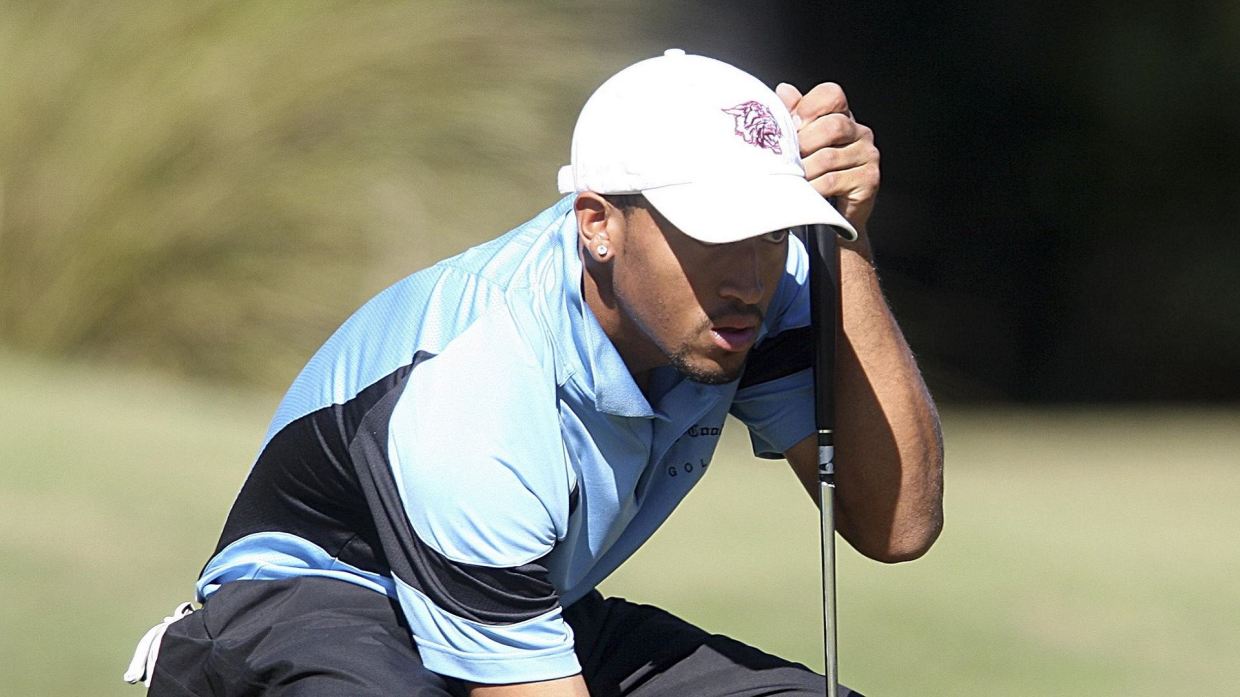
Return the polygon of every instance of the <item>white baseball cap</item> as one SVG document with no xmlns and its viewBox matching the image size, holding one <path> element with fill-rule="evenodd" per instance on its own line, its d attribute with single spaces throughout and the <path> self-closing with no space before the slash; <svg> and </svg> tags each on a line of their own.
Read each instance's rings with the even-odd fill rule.
<svg viewBox="0 0 1240 697">
<path fill-rule="evenodd" d="M 857 230 L 806 181 L 791 114 L 772 90 L 750 74 L 720 61 L 671 48 L 661 56 L 641 61 L 612 76 L 598 88 L 583 107 L 574 130 L 570 165 L 560 168 L 558 182 L 560 193 L 590 191 L 601 194 L 642 194 L 669 221 L 686 234 L 706 243 L 726 243 L 799 225 L 829 224 L 848 240 L 857 238 Z"/>
</svg>

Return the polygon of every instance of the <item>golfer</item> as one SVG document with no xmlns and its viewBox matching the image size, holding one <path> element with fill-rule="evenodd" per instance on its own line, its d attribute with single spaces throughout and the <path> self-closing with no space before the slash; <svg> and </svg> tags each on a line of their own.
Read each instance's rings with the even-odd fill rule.
<svg viewBox="0 0 1240 697">
<path fill-rule="evenodd" d="M 507 234 L 403 279 L 364 305 L 314 355 L 286 393 L 196 587 L 200 610 L 184 606 L 145 636 L 126 678 L 148 683 L 151 695 L 345 695 L 602 696 L 823 694 L 824 678 L 804 667 L 700 629 L 659 609 L 601 596 L 595 587 L 643 544 L 708 470 L 727 414 L 745 424 L 758 457 L 784 458 L 811 493 L 817 488 L 806 252 L 789 227 L 824 223 L 840 230 L 843 319 L 837 382 L 838 530 L 851 545 L 871 558 L 894 563 L 923 555 L 941 530 L 942 454 L 937 415 L 909 349 L 880 293 L 865 229 L 880 179 L 872 131 L 855 122 L 840 87 L 824 83 L 803 94 L 783 83 L 774 91 L 732 65 L 673 50 L 627 68 L 605 82 L 583 107 L 573 136 L 571 162 L 558 173 L 562 200 Z"/>
</svg>

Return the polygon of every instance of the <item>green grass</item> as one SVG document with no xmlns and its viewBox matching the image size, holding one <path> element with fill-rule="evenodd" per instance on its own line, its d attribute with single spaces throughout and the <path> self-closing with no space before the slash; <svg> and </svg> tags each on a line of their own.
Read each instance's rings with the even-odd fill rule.
<svg viewBox="0 0 1240 697">
<path fill-rule="evenodd" d="M 864 560 L 841 546 L 839 585 L 842 677 L 872 695 L 1230 695 L 1240 686 L 1240 552 L 1235 540 L 1240 527 L 1240 412 L 1184 409 L 947 412 L 948 475 L 947 530 L 929 556 L 916 562 L 889 567 Z M 3 412 L 0 422 L 0 629 L 0 695 L 140 695 L 119 680 L 137 637 L 192 592 L 192 584 L 263 434 L 278 394 L 228 391 L 132 373 L 54 365 L 0 353 Z M 733 426 L 708 477 L 653 542 L 604 586 L 608 592 L 660 604 L 700 624 L 820 668 L 821 661 L 816 515 L 782 465 L 749 459 L 743 439 Z"/>
</svg>

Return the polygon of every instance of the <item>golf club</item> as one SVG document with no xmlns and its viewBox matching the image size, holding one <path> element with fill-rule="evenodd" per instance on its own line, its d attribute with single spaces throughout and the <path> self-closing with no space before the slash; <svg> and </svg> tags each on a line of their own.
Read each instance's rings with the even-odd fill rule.
<svg viewBox="0 0 1240 697">
<path fill-rule="evenodd" d="M 834 230 L 827 225 L 813 225 L 804 230 L 804 236 L 809 258 L 811 313 L 814 347 L 814 361 L 813 365 L 821 531 L 825 669 L 828 697 L 838 697 L 838 669 L 835 576 L 835 525 L 833 504 L 835 483 L 834 442 L 835 406 L 833 381 L 834 377 L 836 329 L 839 310 L 839 283 Z"/>
</svg>

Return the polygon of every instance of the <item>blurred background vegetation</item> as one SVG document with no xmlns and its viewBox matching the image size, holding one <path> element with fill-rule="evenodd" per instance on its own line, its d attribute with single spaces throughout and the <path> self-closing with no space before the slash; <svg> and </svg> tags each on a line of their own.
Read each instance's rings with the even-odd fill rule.
<svg viewBox="0 0 1240 697">
<path fill-rule="evenodd" d="M 513 226 L 555 199 L 555 169 L 565 157 L 574 117 L 589 90 L 629 57 L 649 52 L 634 45 L 633 18 L 600 3 L 480 2 L 213 2 L 185 4 L 52 2 L 0 3 L 0 343 L 48 356 L 141 365 L 214 380 L 279 387 L 285 385 L 315 347 L 365 298 L 404 275 Z M 588 16 L 597 29 L 586 44 L 576 17 Z"/>
<path fill-rule="evenodd" d="M 1240 178 L 1240 7 L 1233 2 L 1180 6 L 1091 0 L 1056 9 L 961 2 L 942 7 L 915 3 L 752 3 L 454 2 L 233 2 L 192 4 L 33 2 L 0 4 L 0 343 L 44 355 L 144 366 L 238 384 L 283 387 L 317 345 L 360 301 L 407 273 L 519 223 L 555 199 L 554 168 L 566 159 L 574 114 L 594 86 L 619 67 L 673 44 L 732 61 L 773 82 L 841 81 L 862 120 L 875 128 L 884 154 L 884 189 L 873 227 L 888 292 L 940 398 L 955 401 L 1059 402 L 1203 399 L 1232 402 L 1240 392 Z"/>
<path fill-rule="evenodd" d="M 1068 6 L 959 3 L 639 2 L 492 0 L 345 3 L 242 0 L 164 3 L 0 2 L 0 472 L 0 695 L 139 694 L 117 681 L 135 639 L 189 593 L 283 388 L 328 334 L 363 300 L 408 273 L 522 222 L 555 200 L 555 168 L 566 160 L 574 116 L 593 87 L 618 68 L 672 46 L 733 61 L 770 82 L 841 81 L 860 120 L 875 128 L 884 159 L 884 190 L 871 226 L 888 295 L 944 409 L 948 454 L 948 528 L 934 552 L 917 563 L 887 568 L 845 555 L 841 581 L 843 676 L 875 695 L 1233 694 L 1240 646 L 1236 496 L 1240 496 L 1240 176 L 1240 4 L 1086 0 Z M 732 432 L 711 479 L 607 589 L 667 606 L 706 626 L 819 666 L 814 516 L 787 474 L 750 460 Z"/>
</svg>

